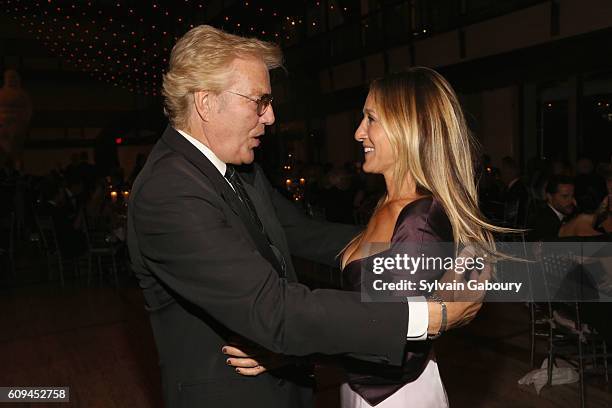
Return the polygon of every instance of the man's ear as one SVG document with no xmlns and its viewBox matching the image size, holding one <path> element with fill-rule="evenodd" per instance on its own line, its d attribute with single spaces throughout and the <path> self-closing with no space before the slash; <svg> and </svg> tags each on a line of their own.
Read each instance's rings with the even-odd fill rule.
<svg viewBox="0 0 612 408">
<path fill-rule="evenodd" d="M 552 195 L 550 193 L 546 193 L 544 194 L 545 202 L 550 204 L 552 200 Z"/>
<path fill-rule="evenodd" d="M 204 121 L 208 121 L 211 110 L 211 100 L 212 96 L 209 91 L 198 91 L 194 93 L 194 104 L 196 111 L 200 117 Z"/>
</svg>

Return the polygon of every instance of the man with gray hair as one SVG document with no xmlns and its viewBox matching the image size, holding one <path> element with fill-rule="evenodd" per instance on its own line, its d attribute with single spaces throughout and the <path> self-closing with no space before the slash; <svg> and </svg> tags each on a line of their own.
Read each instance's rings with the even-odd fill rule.
<svg viewBox="0 0 612 408">
<path fill-rule="evenodd" d="M 199 26 L 186 33 L 173 48 L 163 86 L 165 108 L 170 124 L 155 146 L 134 184 L 129 202 L 128 241 L 131 259 L 145 297 L 160 358 L 165 407 L 243 407 L 289 407 L 312 406 L 312 392 L 302 368 L 293 363 L 251 378 L 237 375 L 220 350 L 237 335 L 281 355 L 305 356 L 314 353 L 335 354 L 348 353 L 384 364 L 400 365 L 409 340 L 420 340 L 444 330 L 444 319 L 448 317 L 448 329 L 469 322 L 480 308 L 480 303 L 449 303 L 447 317 L 440 302 L 362 303 L 359 293 L 325 290 L 311 290 L 297 282 L 290 254 L 334 265 L 337 252 L 358 232 L 353 227 L 317 222 L 305 216 L 273 189 L 258 166 L 252 165 L 250 171 L 239 174 L 237 166 L 251 164 L 266 127 L 275 121 L 268 70 L 282 65 L 281 50 L 274 44 L 225 33 L 210 26 Z"/>
</svg>

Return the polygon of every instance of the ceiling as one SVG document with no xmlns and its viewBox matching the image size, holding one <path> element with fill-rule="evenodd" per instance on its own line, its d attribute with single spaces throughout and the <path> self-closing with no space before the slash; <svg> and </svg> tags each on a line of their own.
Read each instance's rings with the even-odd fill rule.
<svg viewBox="0 0 612 408">
<path fill-rule="evenodd" d="M 190 0 L 156 0 L 152 1 L 100 0 L 96 1 L 70 0 L 0 0 L 0 7 L 7 11 L 0 19 L 1 50 L 3 55 L 56 58 L 60 61 L 57 65 L 63 70 L 82 72 L 96 80 L 120 87 L 137 94 L 157 96 L 170 51 L 176 40 L 192 27 L 202 24 L 210 24 L 237 34 L 254 36 L 279 43 L 284 47 L 295 45 L 315 32 L 324 19 L 334 14 L 342 20 L 347 14 L 358 12 L 358 0 L 329 0 L 325 1 L 307 0 L 278 1 L 250 0 L 235 1 L 221 0 L 196 1 Z"/>
</svg>

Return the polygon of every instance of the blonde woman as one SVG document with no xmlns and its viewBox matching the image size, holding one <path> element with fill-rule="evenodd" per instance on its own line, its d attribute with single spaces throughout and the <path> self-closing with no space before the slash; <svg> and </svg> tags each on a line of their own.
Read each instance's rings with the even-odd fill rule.
<svg viewBox="0 0 612 408">
<path fill-rule="evenodd" d="M 355 238 L 343 252 L 342 262 L 344 276 L 350 290 L 360 290 L 361 268 L 366 259 L 373 256 L 369 244 L 387 242 L 391 246 L 402 243 L 415 243 L 450 242 L 457 248 L 468 244 L 485 252 L 496 252 L 491 232 L 500 230 L 485 221 L 477 206 L 478 200 L 474 176 L 472 141 L 456 96 L 448 82 L 434 70 L 418 67 L 374 81 L 371 85 L 363 110 L 363 118 L 355 134 L 355 139 L 362 144 L 365 156 L 363 172 L 383 174 L 387 191 L 370 220 L 364 232 Z M 348 366 L 348 381 L 341 387 L 342 407 L 351 408 L 375 406 L 383 408 L 412 406 L 425 407 L 447 407 L 448 403 L 432 350 L 431 341 L 407 345 L 403 367 L 399 373 L 356 362 L 356 367 Z"/>
<path fill-rule="evenodd" d="M 387 192 L 377 207 L 364 232 L 353 239 L 343 252 L 342 263 L 346 290 L 361 291 L 361 270 L 374 256 L 372 243 L 383 243 L 386 247 L 384 251 L 402 251 L 402 244 L 417 243 L 420 249 L 430 243 L 449 243 L 451 255 L 467 246 L 472 254 L 496 252 L 491 231 L 510 231 L 491 225 L 484 220 L 478 209 L 471 148 L 472 143 L 457 98 L 448 83 L 437 73 L 425 68 L 415 68 L 406 72 L 385 77 L 373 83 L 363 109 L 364 117 L 355 134 L 355 139 L 363 145 L 365 155 L 364 172 L 383 174 Z M 399 366 L 371 363 L 355 359 L 343 359 L 348 379 L 341 389 L 343 408 L 376 407 L 389 408 L 410 406 L 422 408 L 447 407 L 448 403 L 433 354 L 431 341 L 416 341 L 406 345 L 403 364 Z M 280 361 L 266 361 L 266 355 L 228 346 L 233 357 L 227 364 L 240 368 L 239 374 L 253 376 L 275 367 Z M 447 278 L 446 271 L 417 271 L 428 280 Z M 487 272 L 480 275 L 479 280 L 488 276 Z"/>
</svg>

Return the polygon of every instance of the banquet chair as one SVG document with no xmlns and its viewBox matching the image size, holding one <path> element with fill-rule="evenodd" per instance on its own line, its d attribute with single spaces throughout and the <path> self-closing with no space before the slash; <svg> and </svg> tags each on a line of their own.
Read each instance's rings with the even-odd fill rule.
<svg viewBox="0 0 612 408">
<path fill-rule="evenodd" d="M 538 323 L 543 323 L 547 330 L 536 333 L 544 333 L 547 341 L 547 353 L 548 357 L 547 372 L 548 380 L 546 385 L 551 385 L 552 379 L 553 367 L 557 358 L 565 358 L 579 373 L 579 395 L 581 407 L 585 407 L 586 396 L 585 391 L 585 374 L 598 373 L 603 372 L 607 384 L 609 380 L 608 363 L 609 356 L 605 340 L 587 326 L 582 323 L 581 314 L 581 296 L 572 279 L 581 279 L 582 269 L 580 258 L 571 252 L 553 253 L 544 255 L 541 260 L 546 300 L 544 314 Z M 586 366 L 589 361 L 591 366 Z M 532 311 L 532 322 L 534 316 Z"/>
<path fill-rule="evenodd" d="M 519 200 L 498 204 L 503 207 L 502 218 L 493 218 L 489 221 L 494 225 L 502 227 L 515 229 L 524 227 L 522 220 L 519 220 Z M 525 242 L 525 232 L 518 232 L 504 233 L 495 233 L 494 236 L 496 241 L 503 242 Z"/>
<path fill-rule="evenodd" d="M 61 285 L 64 286 L 64 281 L 63 258 L 59 246 L 53 220 L 51 216 L 36 216 L 35 218 L 37 227 L 39 231 L 39 237 L 42 248 L 47 260 L 48 274 L 49 281 L 52 277 L 52 269 L 53 259 L 56 259 Z"/>
<path fill-rule="evenodd" d="M 2 234 L 2 238 L 0 238 L 0 257 L 6 258 L 6 265 L 12 276 L 15 276 L 14 246 L 15 232 L 15 214 L 12 212 L 7 216 L 0 218 L 0 234 Z"/>
<path fill-rule="evenodd" d="M 121 245 L 115 237 L 112 228 L 112 221 L 110 216 L 96 216 L 94 217 L 87 217 L 85 232 L 87 238 L 88 244 L 89 267 L 88 272 L 88 285 L 90 284 L 91 268 L 93 260 L 96 260 L 98 274 L 101 282 L 103 273 L 103 260 L 106 258 L 110 260 L 110 267 L 116 287 L 118 284 L 118 279 L 117 256 L 118 251 Z"/>
<path fill-rule="evenodd" d="M 74 276 L 80 276 L 80 263 L 88 254 L 71 255 L 67 255 L 62 252 L 62 248 L 59 242 L 57 231 L 52 216 L 37 215 L 35 218 L 39 233 L 39 240 L 42 245 L 43 252 L 45 253 L 47 259 L 48 273 L 49 280 L 52 280 L 52 271 L 53 259 L 56 259 L 57 263 L 61 285 L 63 287 L 65 283 L 64 270 L 65 263 L 73 264 Z"/>
<path fill-rule="evenodd" d="M 526 265 L 528 278 L 528 282 L 530 294 L 530 299 L 527 305 L 529 309 L 530 325 L 530 367 L 535 368 L 535 361 L 536 341 L 540 339 L 544 340 L 548 340 L 549 336 L 551 310 L 552 304 L 549 302 L 542 302 L 540 298 L 539 294 L 544 292 L 544 283 L 542 271 L 542 262 L 528 262 Z M 525 257 L 528 258 L 527 253 L 527 245 L 529 244 L 524 241 L 524 234 L 522 243 L 525 250 Z M 531 247 L 529 251 L 535 251 Z"/>
<path fill-rule="evenodd" d="M 518 226 L 518 212 L 520 203 L 517 199 L 516 201 L 505 202 L 503 212 L 503 225 L 508 227 L 515 228 Z"/>
</svg>

